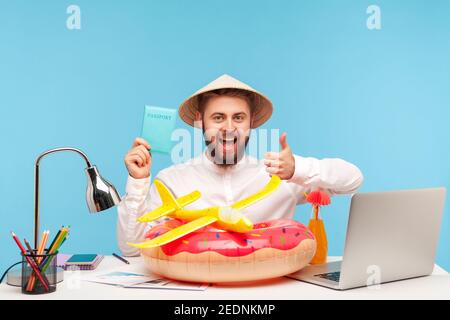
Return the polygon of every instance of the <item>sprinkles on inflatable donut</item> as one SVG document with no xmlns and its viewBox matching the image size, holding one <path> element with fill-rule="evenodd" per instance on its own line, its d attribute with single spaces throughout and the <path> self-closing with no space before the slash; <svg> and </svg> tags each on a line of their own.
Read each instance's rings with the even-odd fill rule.
<svg viewBox="0 0 450 320">
<path fill-rule="evenodd" d="M 281 276 L 297 271 L 307 265 L 314 255 L 316 248 L 316 241 L 312 233 L 304 225 L 292 220 L 275 220 L 254 224 L 240 210 L 245 208 L 269 195 L 279 187 L 281 181 L 278 176 L 272 176 L 268 184 L 257 193 L 228 207 L 214 207 L 198 210 L 186 210 L 182 208 L 200 198 L 200 192 L 196 191 L 176 199 L 163 183 L 158 180 L 154 182 L 163 202 L 162 206 L 137 219 L 141 222 L 149 222 L 165 216 L 174 218 L 152 228 L 146 235 L 147 240 L 141 243 L 128 243 L 129 245 L 140 248 L 145 262 L 151 271 L 167 277 L 178 280 L 215 283 L 249 281 L 265 279 Z"/>
<path fill-rule="evenodd" d="M 316 248 L 316 242 L 313 233 L 302 224 L 292 220 L 274 220 L 255 224 L 253 230 L 243 233 L 238 233 L 221 230 L 208 226 L 162 246 L 141 250 L 146 265 L 153 272 L 171 279 L 194 282 L 225 283 L 260 280 L 283 276 L 298 271 L 308 264 L 314 255 Z M 152 239 L 172 230 L 183 224 L 182 220 L 171 220 L 154 227 L 145 236 Z"/>
</svg>

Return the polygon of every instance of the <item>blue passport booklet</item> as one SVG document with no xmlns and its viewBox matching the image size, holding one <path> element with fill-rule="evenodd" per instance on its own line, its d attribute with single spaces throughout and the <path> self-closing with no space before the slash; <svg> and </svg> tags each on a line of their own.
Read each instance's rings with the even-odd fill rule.
<svg viewBox="0 0 450 320">
<path fill-rule="evenodd" d="M 145 106 L 142 126 L 141 137 L 145 139 L 151 146 L 151 152 L 170 153 L 172 146 L 171 136 L 176 124 L 176 109 L 165 108 L 154 106 Z"/>
</svg>

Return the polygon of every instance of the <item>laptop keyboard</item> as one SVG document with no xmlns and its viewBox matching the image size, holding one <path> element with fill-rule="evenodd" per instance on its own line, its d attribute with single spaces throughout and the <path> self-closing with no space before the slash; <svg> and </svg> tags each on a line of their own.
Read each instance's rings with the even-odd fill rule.
<svg viewBox="0 0 450 320">
<path fill-rule="evenodd" d="M 339 282 L 341 272 L 339 271 L 335 272 L 328 273 L 318 274 L 314 276 L 317 277 L 325 279 L 336 282 Z"/>
</svg>

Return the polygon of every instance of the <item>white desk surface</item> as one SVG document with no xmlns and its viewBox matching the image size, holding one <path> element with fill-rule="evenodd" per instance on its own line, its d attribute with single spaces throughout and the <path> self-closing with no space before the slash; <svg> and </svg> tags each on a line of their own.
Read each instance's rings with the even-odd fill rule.
<svg viewBox="0 0 450 320">
<path fill-rule="evenodd" d="M 129 289 L 77 280 L 75 273 L 65 272 L 65 280 L 59 284 L 56 291 L 52 293 L 34 296 L 22 294 L 20 288 L 10 286 L 5 283 L 0 285 L 0 300 L 19 299 L 149 299 L 156 300 L 160 299 L 167 300 L 210 300 L 218 299 L 222 300 L 259 299 L 275 300 L 284 299 L 304 300 L 309 299 L 450 299 L 450 275 L 443 269 L 436 265 L 434 271 L 431 276 L 383 284 L 378 289 L 367 287 L 343 291 L 337 291 L 301 282 L 283 277 L 253 285 L 236 287 L 212 285 L 204 291 L 189 291 L 154 289 Z M 132 264 L 128 265 L 111 256 L 107 256 L 94 271 L 79 271 L 83 274 L 91 274 L 104 273 L 110 271 L 130 271 L 144 273 L 145 270 L 140 257 L 126 258 Z M 340 257 L 330 257 L 328 261 L 335 261 Z"/>
</svg>

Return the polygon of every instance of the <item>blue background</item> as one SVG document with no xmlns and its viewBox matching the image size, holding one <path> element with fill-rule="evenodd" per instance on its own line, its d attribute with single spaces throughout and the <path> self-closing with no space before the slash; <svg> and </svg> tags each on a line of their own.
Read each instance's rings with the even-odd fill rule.
<svg viewBox="0 0 450 320">
<path fill-rule="evenodd" d="M 139 135 L 144 104 L 176 107 L 189 95 L 224 72 L 249 84 L 268 95 L 274 103 L 275 113 L 264 128 L 279 128 L 288 133 L 288 142 L 298 155 L 320 157 L 340 157 L 356 164 L 364 172 L 365 180 L 360 192 L 449 185 L 450 173 L 449 123 L 450 111 L 450 41 L 450 3 L 446 1 L 303 1 L 80 1 L 2 1 L 0 7 L 0 103 L 1 175 L 0 270 L 18 260 L 18 252 L 9 234 L 10 229 L 31 240 L 33 227 L 33 181 L 35 157 L 44 150 L 59 146 L 75 146 L 84 150 L 108 180 L 112 181 L 123 195 L 127 174 L 122 160 L 134 138 Z M 115 231 L 117 210 L 112 208 L 104 214 L 90 215 L 85 204 L 85 187 L 84 162 L 76 154 L 56 154 L 43 160 L 41 167 L 41 199 L 42 227 L 54 231 L 62 224 L 73 226 L 71 235 L 64 248 L 66 252 L 97 252 L 107 254 L 117 251 Z M 332 206 L 324 209 L 331 255 L 342 255 L 350 197 L 334 197 Z M 444 216 L 437 259 L 439 264 L 450 271 L 450 216 L 447 204 Z M 381 7 L 382 30 L 368 30 L 366 9 L 372 3 Z M 68 30 L 66 8 L 73 3 L 81 7 L 81 30 Z M 155 155 L 153 174 L 171 164 L 168 156 Z M 309 206 L 297 207 L 296 217 L 305 223 L 309 217 Z M 178 127 L 188 128 L 179 121 Z"/>
</svg>

